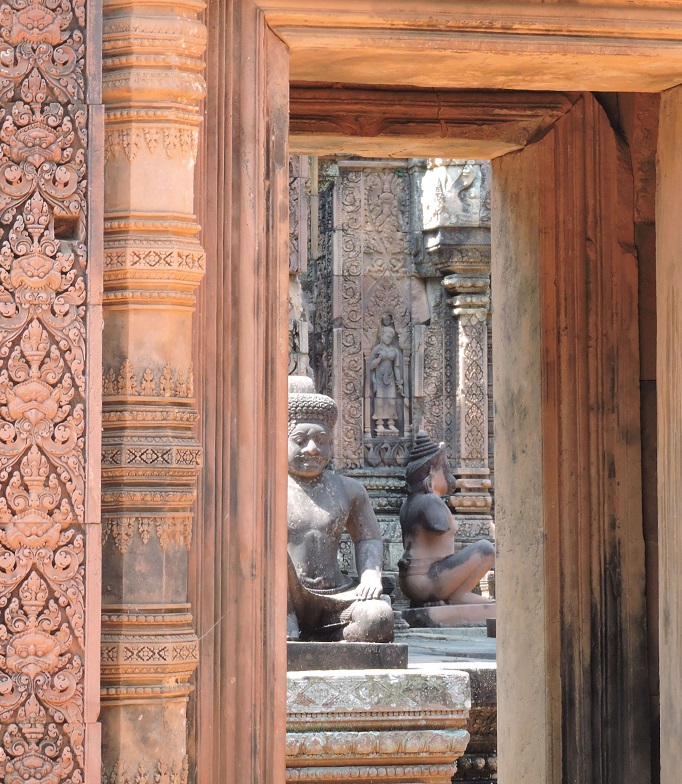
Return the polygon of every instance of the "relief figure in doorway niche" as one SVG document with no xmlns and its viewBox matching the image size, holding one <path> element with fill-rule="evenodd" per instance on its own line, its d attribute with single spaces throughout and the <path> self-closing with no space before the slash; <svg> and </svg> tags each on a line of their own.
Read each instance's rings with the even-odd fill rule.
<svg viewBox="0 0 682 784">
<path fill-rule="evenodd" d="M 382 597 L 381 571 L 383 558 L 381 531 L 366 490 L 358 480 L 326 470 L 332 454 L 332 433 L 337 417 L 337 406 L 330 397 L 315 393 L 312 380 L 302 376 L 289 377 L 288 418 L 288 598 L 287 639 L 304 640 L 368 642 L 390 642 L 393 638 L 393 611 L 386 597 Z M 342 535 L 346 530 L 354 542 L 359 584 L 339 569 L 338 556 Z"/>
<path fill-rule="evenodd" d="M 396 329 L 392 325 L 390 316 L 384 316 L 379 332 L 379 339 L 371 351 L 369 364 L 373 410 L 372 417 L 377 435 L 398 435 L 399 431 L 396 422 L 399 418 L 398 409 L 399 395 L 404 397 L 403 374 L 402 369 L 403 361 L 402 352 L 398 344 Z"/>
<path fill-rule="evenodd" d="M 456 522 L 442 496 L 454 493 L 455 481 L 450 471 L 444 444 L 435 444 L 422 429 L 418 434 L 406 468 L 408 495 L 400 510 L 400 520 L 403 539 L 404 553 L 398 564 L 400 588 L 414 607 L 436 604 L 463 605 L 488 605 L 487 611 L 481 608 L 487 618 L 495 618 L 495 602 L 472 592 L 484 575 L 494 566 L 495 549 L 491 541 L 481 540 L 455 552 Z"/>
</svg>

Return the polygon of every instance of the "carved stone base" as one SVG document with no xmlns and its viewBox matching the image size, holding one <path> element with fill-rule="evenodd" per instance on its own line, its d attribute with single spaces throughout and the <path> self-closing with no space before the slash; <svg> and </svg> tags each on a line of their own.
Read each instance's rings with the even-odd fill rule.
<svg viewBox="0 0 682 784">
<path fill-rule="evenodd" d="M 366 669 L 403 669 L 407 667 L 408 659 L 408 646 L 404 644 L 385 643 L 337 642 L 287 642 L 287 670 L 292 671 Z"/>
<path fill-rule="evenodd" d="M 291 673 L 287 676 L 287 782 L 314 781 L 322 784 L 398 782 L 408 784 L 449 784 L 469 740 L 465 727 L 468 715 L 469 695 L 468 675 L 456 671 L 424 673 L 412 670 Z"/>
<path fill-rule="evenodd" d="M 458 768 L 452 780 L 453 784 L 490 784 L 497 781 L 497 706 L 496 663 L 487 664 L 477 663 L 475 664 L 456 664 L 459 668 L 470 675 L 471 705 L 467 726 L 471 739 L 465 753 L 458 762 Z"/>
</svg>

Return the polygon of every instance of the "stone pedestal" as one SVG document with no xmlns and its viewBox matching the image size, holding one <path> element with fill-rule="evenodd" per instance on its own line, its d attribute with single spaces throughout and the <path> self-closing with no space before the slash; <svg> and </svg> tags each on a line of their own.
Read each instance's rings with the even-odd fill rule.
<svg viewBox="0 0 682 784">
<path fill-rule="evenodd" d="M 372 669 L 402 669 L 407 667 L 408 659 L 408 645 L 389 643 L 336 642 L 291 642 L 287 643 L 287 671 Z"/>
<path fill-rule="evenodd" d="M 412 784 L 449 784 L 469 740 L 466 724 L 470 705 L 469 677 L 461 672 L 422 672 L 410 670 L 369 670 L 319 673 L 289 673 L 287 677 L 287 744 L 286 761 L 288 782 L 311 781 L 322 784 L 378 784 L 385 782 Z"/>
</svg>

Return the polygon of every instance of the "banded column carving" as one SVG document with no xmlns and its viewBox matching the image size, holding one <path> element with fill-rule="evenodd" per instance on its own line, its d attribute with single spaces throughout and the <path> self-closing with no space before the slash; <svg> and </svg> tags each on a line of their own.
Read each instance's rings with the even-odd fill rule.
<svg viewBox="0 0 682 784">
<path fill-rule="evenodd" d="M 430 161 L 422 180 L 424 212 L 424 244 L 426 255 L 444 277 L 443 286 L 451 298 L 449 302 L 456 327 L 454 362 L 456 370 L 455 396 L 455 446 L 453 459 L 457 488 L 451 501 L 458 524 L 458 542 L 464 545 L 482 538 L 493 538 L 489 429 L 489 391 L 488 376 L 490 296 L 490 227 L 489 164 L 480 162 L 435 159 Z"/>
<path fill-rule="evenodd" d="M 0 781 L 10 784 L 29 782 L 93 784 L 99 777 L 98 677 L 96 652 L 99 633 L 99 411 L 100 271 L 88 261 L 100 255 L 88 240 L 99 232 L 96 211 L 89 213 L 88 178 L 101 176 L 95 151 L 102 133 L 98 75 L 89 71 L 91 28 L 98 10 L 84 0 L 7 0 L 0 11 L 0 413 Z"/>
<path fill-rule="evenodd" d="M 106 2 L 103 37 L 104 93 L 106 110 L 105 167 L 104 342 L 102 496 L 104 569 L 102 653 L 103 780 L 113 784 L 131 781 L 186 783 L 188 775 L 186 712 L 190 678 L 198 662 L 198 644 L 187 602 L 187 564 L 193 524 L 192 511 L 202 454 L 195 432 L 197 418 L 192 361 L 192 323 L 196 289 L 204 273 L 205 262 L 193 209 L 193 182 L 200 120 L 199 103 L 204 94 L 203 59 L 207 29 L 196 19 L 204 4 L 186 0 L 168 6 L 113 0 Z"/>
</svg>

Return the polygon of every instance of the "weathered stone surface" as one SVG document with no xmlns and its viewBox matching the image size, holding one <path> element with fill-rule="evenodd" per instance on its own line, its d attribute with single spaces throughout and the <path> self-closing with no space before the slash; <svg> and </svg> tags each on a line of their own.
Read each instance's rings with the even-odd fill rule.
<svg viewBox="0 0 682 784">
<path fill-rule="evenodd" d="M 682 123 L 682 91 L 679 87 L 663 96 L 660 115 L 659 172 L 656 201 L 657 225 L 657 287 L 658 291 L 657 380 L 658 420 L 658 487 L 660 571 L 660 646 L 661 784 L 674 784 L 682 763 L 682 749 L 677 741 L 682 731 L 682 620 L 679 609 L 682 604 L 682 541 L 679 535 L 679 526 L 682 513 L 682 484 L 679 480 L 682 451 L 680 436 L 682 432 L 682 364 L 680 350 L 682 343 L 682 269 L 680 265 L 680 248 L 682 244 L 682 225 L 676 205 L 679 198 L 679 184 L 682 177 L 682 150 L 678 142 Z"/>
<path fill-rule="evenodd" d="M 336 643 L 316 642 L 312 643 L 298 642 L 287 642 L 287 671 L 381 669 L 403 669 L 407 667 L 408 657 L 408 649 L 406 644 L 390 644 L 351 642 Z"/>
<path fill-rule="evenodd" d="M 345 640 L 351 642 L 389 642 L 393 640 L 394 619 L 390 604 L 382 599 L 383 587 L 381 578 L 382 550 L 381 532 L 366 490 L 358 480 L 336 474 L 326 469 L 332 454 L 332 434 L 337 416 L 337 406 L 330 397 L 315 392 L 312 380 L 304 376 L 290 376 L 288 402 L 288 492 L 287 513 L 288 547 L 288 595 L 287 640 Z M 337 556 L 343 531 L 348 531 L 354 544 L 358 576 L 357 586 L 340 568 Z"/>
<path fill-rule="evenodd" d="M 485 610 L 485 617 L 492 617 L 495 604 L 472 592 L 482 578 L 494 565 L 494 546 L 488 541 L 472 543 L 459 550 L 455 547 L 456 522 L 447 505 L 440 496 L 454 491 L 456 481 L 450 472 L 444 443 L 437 444 L 423 431 L 419 431 L 406 466 L 406 479 L 408 495 L 399 513 L 405 551 L 399 563 L 399 583 L 403 594 L 409 598 L 413 607 L 436 601 L 446 602 L 451 609 L 449 625 L 453 625 L 452 607 L 457 606 L 466 618 L 480 618 Z M 436 618 L 427 612 L 421 618 Z M 409 616 L 402 616 L 409 624 Z"/>
<path fill-rule="evenodd" d="M 287 781 L 317 781 L 332 784 L 344 781 L 371 784 L 381 782 L 448 783 L 455 770 L 455 763 L 464 751 L 470 736 L 464 728 L 470 703 L 468 676 L 460 672 L 432 672 L 428 675 L 410 670 L 322 672 L 321 674 L 291 673 L 287 676 Z"/>
<path fill-rule="evenodd" d="M 418 3 L 383 7 L 379 13 L 371 0 L 360 0 L 351 11 L 339 3 L 307 3 L 301 14 L 301 0 L 279 3 L 265 17 L 291 49 L 291 80 L 327 84 L 398 86 L 408 85 L 430 89 L 486 89 L 516 91 L 543 90 L 657 91 L 678 85 L 682 68 L 682 55 L 672 42 L 682 39 L 682 13 L 675 2 L 633 3 L 622 0 L 587 0 L 578 4 L 564 0 L 554 3 L 512 1 L 493 8 L 459 0 L 444 5 L 437 0 L 422 0 Z M 485 157 L 486 153 L 473 151 L 472 157 Z M 624 52 L 622 40 L 633 42 Z"/>
<path fill-rule="evenodd" d="M 493 346 L 495 352 L 497 564 L 498 593 L 499 765 L 512 780 L 563 778 L 576 781 L 605 782 L 649 777 L 649 733 L 639 420 L 640 414 L 636 260 L 633 254 L 633 190 L 630 172 L 618 139 L 601 107 L 589 93 L 537 144 L 493 163 L 493 290 L 505 293 L 496 301 Z M 519 699 L 519 674 L 523 672 L 524 698 Z M 612 574 L 618 574 L 617 591 L 609 589 Z M 590 204 L 589 209 L 572 209 L 577 204 Z M 564 748 L 561 760 L 552 749 Z M 589 661 L 589 667 L 575 666 L 578 661 Z"/>
<path fill-rule="evenodd" d="M 310 155 L 360 155 L 366 158 L 425 158 L 478 159 L 491 158 L 523 146 L 534 136 L 541 133 L 571 107 L 569 96 L 557 93 L 446 91 L 437 92 L 409 90 L 366 90 L 338 85 L 327 88 L 299 83 L 290 87 L 290 141 L 292 152 Z M 525 112 L 518 113 L 519 100 L 524 102 Z"/>
<path fill-rule="evenodd" d="M 336 728 L 351 729 L 385 727 L 397 728 L 418 720 L 422 726 L 449 728 L 463 727 L 470 707 L 469 677 L 459 672 L 424 673 L 412 670 L 385 671 L 375 670 L 358 672 L 289 673 L 287 677 L 287 730 L 323 728 Z"/>
<path fill-rule="evenodd" d="M 486 603 L 484 604 L 459 604 L 405 609 L 401 610 L 402 616 L 411 627 L 420 628 L 430 628 L 437 627 L 450 628 L 475 624 L 482 625 L 496 613 L 496 603 Z"/>
<path fill-rule="evenodd" d="M 280 595 L 285 581 L 270 572 L 284 546 L 275 525 L 283 519 L 283 489 L 274 469 L 277 459 L 268 425 L 283 418 L 284 382 L 286 336 L 275 325 L 285 323 L 286 292 L 265 226 L 279 227 L 286 202 L 264 159 L 274 140 L 286 138 L 287 57 L 281 55 L 272 71 L 272 47 L 290 45 L 296 76 L 316 81 L 337 78 L 341 81 L 536 89 L 659 89 L 680 83 L 680 10 L 677 3 L 591 2 L 475 4 L 471 2 L 384 4 L 377 14 L 377 3 L 269 2 L 264 14 L 247 1 L 212 4 L 211 23 L 215 32 L 210 62 L 216 86 L 207 111 L 213 127 L 207 168 L 207 235 L 212 238 L 215 271 L 206 296 L 212 307 L 206 317 L 210 358 L 207 391 L 208 435 L 212 443 L 210 476 L 206 484 L 210 551 L 205 608 L 204 622 L 208 666 L 222 653 L 220 677 L 209 677 L 204 699 L 216 706 L 207 713 L 219 739 L 201 758 L 218 779 L 279 781 L 276 724 L 283 668 L 281 650 L 262 642 L 283 618 Z M 561 172 L 549 196 L 577 171 L 584 187 L 575 187 L 549 221 L 527 220 L 526 231 L 507 228 L 505 245 L 515 264 L 527 262 L 526 248 L 537 248 L 538 226 L 551 235 L 552 225 L 576 217 L 583 205 L 593 206 L 592 170 L 575 166 L 575 146 L 556 140 L 558 167 L 540 167 L 532 155 L 513 168 L 515 212 L 537 214 L 538 190 L 528 182 L 531 174 Z M 527 709 L 540 687 L 560 705 L 561 679 L 556 671 L 539 678 L 547 659 L 528 656 L 505 664 L 512 706 Z M 561 751 L 552 729 L 561 726 L 560 715 L 537 736 L 520 736 L 511 754 L 541 749 L 552 764 L 537 768 L 531 758 L 528 779 L 560 780 L 567 773 Z M 518 585 L 515 597 L 525 597 L 528 587 L 556 579 L 557 561 L 530 559 L 518 575 L 504 574 L 503 587 Z M 605 763 L 621 764 L 622 748 L 597 742 L 590 730 L 599 726 L 602 690 L 581 694 L 586 712 L 594 712 L 581 731 L 587 747 L 592 742 Z M 542 600 L 529 601 L 532 618 L 527 637 L 544 641 L 547 628 L 556 633 L 561 603 Z M 679 461 L 674 454 L 676 388 L 671 384 L 665 416 L 671 455 L 661 479 L 670 494 L 678 492 Z M 556 351 L 529 357 L 525 343 L 516 353 L 511 343 L 505 366 L 516 360 L 524 372 L 554 373 Z M 593 574 L 598 593 L 619 598 L 633 571 L 631 565 Z M 517 519 L 531 557 L 547 546 L 534 516 Z M 614 231 L 591 231 L 581 232 L 591 243 L 566 254 L 566 261 L 589 258 Z M 589 408 L 583 399 L 537 395 L 535 411 L 551 404 L 571 413 Z M 554 507 L 560 515 L 578 508 L 571 464 L 562 460 L 564 487 L 571 502 Z M 571 658 L 565 649 L 550 658 L 559 670 L 565 661 L 593 664 L 589 643 Z M 598 443 L 603 434 L 600 404 L 590 408 L 592 426 L 580 443 Z M 558 466 L 557 454 L 531 448 L 512 455 L 523 464 L 543 453 L 546 466 Z M 624 633 L 608 640 L 616 644 L 644 628 L 640 620 L 618 627 Z M 607 472 L 592 475 L 596 497 L 613 482 Z M 596 335 L 626 332 L 604 319 Z M 610 690 L 622 671 L 615 665 L 602 682 Z M 571 311 L 584 319 L 580 295 L 571 301 Z M 534 325 L 527 310 L 517 309 L 522 327 Z M 578 586 L 568 582 L 561 598 L 574 599 Z M 620 270 L 605 279 L 626 289 Z M 543 315 L 565 302 L 561 290 Z M 642 656 L 624 655 L 619 663 L 639 663 Z M 569 333 L 573 322 L 564 322 L 554 335 Z M 562 379 L 571 382 L 577 365 L 571 364 Z M 240 436 L 248 432 L 256 443 L 245 447 Z M 678 595 L 671 590 L 669 613 L 674 613 Z M 508 280 L 511 293 L 517 284 L 513 265 Z M 575 272 L 569 263 L 557 265 L 556 272 Z M 598 265 L 589 283 L 602 285 Z M 580 623 L 586 623 L 592 608 L 584 605 Z M 672 238 L 669 258 L 675 258 L 679 244 Z M 535 710 L 542 723 L 553 711 Z M 537 512 L 532 493 L 523 502 Z M 614 549 L 629 558 L 628 543 Z M 621 323 L 620 305 L 609 312 Z M 253 607 L 265 621 L 253 623 Z M 271 183 L 281 202 L 267 194 Z M 495 307 L 509 305 L 502 293 Z M 638 509 L 637 502 L 623 504 L 626 510 Z M 643 743 L 629 746 L 646 754 Z M 587 515 L 593 526 L 601 515 Z M 671 576 L 677 574 L 672 550 Z M 680 191 L 675 177 L 670 192 Z M 634 483 L 620 481 L 620 490 Z"/>
</svg>

